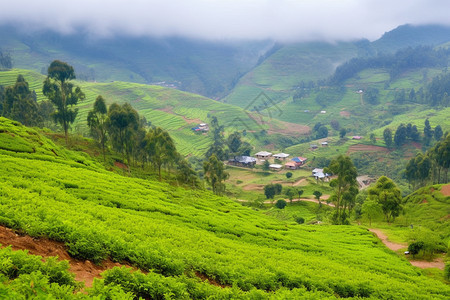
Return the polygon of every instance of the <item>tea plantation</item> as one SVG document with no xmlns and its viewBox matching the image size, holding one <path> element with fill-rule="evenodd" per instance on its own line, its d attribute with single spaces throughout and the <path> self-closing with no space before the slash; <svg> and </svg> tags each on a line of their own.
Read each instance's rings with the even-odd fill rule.
<svg viewBox="0 0 450 300">
<path fill-rule="evenodd" d="M 449 299 L 450 286 L 423 275 L 422 271 L 389 250 L 366 229 L 355 226 L 300 225 L 293 222 L 283 222 L 204 190 L 190 190 L 164 183 L 123 176 L 108 171 L 88 155 L 58 147 L 39 132 L 4 118 L 0 118 L 0 224 L 38 238 L 44 237 L 63 242 L 72 256 L 81 259 L 87 259 L 99 264 L 106 258 L 133 265 L 143 271 L 132 271 L 124 267 L 107 270 L 101 279 L 95 281 L 93 287 L 81 291 L 80 286 L 67 271 L 67 264 L 47 259 L 44 264 L 40 258 L 5 249 L 0 252 L 0 298 L 78 299 L 96 297 L 100 299 L 129 299 L 141 297 L 151 299 L 321 299 L 348 298 L 397 299 Z"/>
</svg>

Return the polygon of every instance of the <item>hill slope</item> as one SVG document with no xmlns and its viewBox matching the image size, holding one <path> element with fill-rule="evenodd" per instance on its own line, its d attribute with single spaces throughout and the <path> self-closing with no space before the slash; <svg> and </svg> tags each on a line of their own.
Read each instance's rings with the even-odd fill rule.
<svg viewBox="0 0 450 300">
<path fill-rule="evenodd" d="M 270 128 L 267 124 L 258 123 L 248 112 L 239 107 L 218 102 L 202 96 L 165 87 L 123 82 L 101 83 L 79 81 L 77 83 L 86 95 L 86 99 L 78 105 L 79 111 L 77 118 L 73 126 L 78 132 L 87 135 L 88 131 L 86 119 L 88 111 L 92 109 L 94 101 L 98 95 L 102 95 L 106 100 L 108 105 L 114 102 L 121 103 L 129 103 L 143 116 L 155 126 L 159 126 L 169 131 L 176 143 L 177 148 L 182 155 L 203 155 L 212 140 L 208 135 L 195 134 L 191 129 L 200 123 L 209 121 L 210 117 L 216 116 L 221 125 L 225 125 L 227 132 L 238 130 L 257 131 Z M 0 72 L 0 85 L 9 86 L 15 83 L 18 74 L 22 74 L 29 83 L 30 89 L 35 89 L 38 101 L 46 99 L 41 92 L 44 76 L 32 71 L 20 69 Z M 272 127 L 276 126 L 281 132 L 287 125 L 273 120 Z M 260 116 L 263 121 L 268 118 Z"/>
<path fill-rule="evenodd" d="M 231 293 L 231 288 L 203 288 L 203 296 L 199 296 L 198 283 L 187 286 L 185 280 L 196 273 L 227 286 L 234 285 L 234 294 L 244 297 L 246 291 L 253 289 L 264 298 L 290 298 L 309 297 L 328 298 L 357 296 L 379 298 L 446 298 L 450 292 L 449 287 L 437 281 L 422 276 L 420 271 L 381 245 L 374 236 L 362 228 L 347 226 L 309 226 L 281 222 L 206 191 L 185 189 L 162 183 L 115 175 L 91 164 L 62 159 L 40 147 L 51 143 L 37 132 L 1 117 L 0 122 L 0 192 L 1 196 L 0 223 L 9 227 L 21 230 L 35 237 L 45 237 L 64 242 L 72 256 L 100 262 L 107 256 L 116 261 L 126 261 L 144 270 L 153 270 L 188 293 L 187 298 L 205 298 L 212 295 Z M 34 152 L 19 151 L 9 146 L 11 137 L 20 138 L 24 148 L 35 148 Z M 127 287 L 119 275 L 117 284 Z M 68 156 L 79 155 L 67 150 Z"/>
</svg>

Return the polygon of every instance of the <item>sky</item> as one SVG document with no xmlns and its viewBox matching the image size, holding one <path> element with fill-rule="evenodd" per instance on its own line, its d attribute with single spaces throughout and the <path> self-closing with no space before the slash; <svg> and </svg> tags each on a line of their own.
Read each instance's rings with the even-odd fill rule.
<svg viewBox="0 0 450 300">
<path fill-rule="evenodd" d="M 26 0 L 18 1 L 6 0 L 9 4 L 0 6 L 0 24 L 14 23 L 27 30 L 50 29 L 69 34 L 77 30 L 82 30 L 90 35 L 105 37 L 123 34 L 138 36 L 178 36 L 209 40 L 258 40 L 271 39 L 279 41 L 299 41 L 322 40 L 332 41 L 365 38 L 372 40 L 379 38 L 384 33 L 404 24 L 422 25 L 427 24 L 437 24 L 450 25 L 450 0 L 164 0 L 160 1 L 150 0 L 78 0 L 72 1 L 38 0 Z"/>
</svg>

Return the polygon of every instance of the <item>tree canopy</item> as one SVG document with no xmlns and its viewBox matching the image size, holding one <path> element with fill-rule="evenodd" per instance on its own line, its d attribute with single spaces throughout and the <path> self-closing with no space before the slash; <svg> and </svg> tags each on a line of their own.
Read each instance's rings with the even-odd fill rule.
<svg viewBox="0 0 450 300">
<path fill-rule="evenodd" d="M 375 201 L 380 205 L 386 220 L 388 223 L 395 220 L 395 219 L 399 214 L 401 210 L 402 197 L 400 189 L 398 188 L 392 180 L 385 176 L 381 176 L 377 181 L 375 185 L 368 190 L 368 199 Z"/>
<path fill-rule="evenodd" d="M 54 120 L 62 126 L 66 137 L 66 143 L 68 140 L 68 132 L 70 125 L 74 122 L 79 110 L 73 107 L 80 101 L 85 99 L 85 95 L 81 90 L 81 88 L 76 86 L 69 81 L 76 78 L 73 67 L 64 62 L 55 59 L 50 65 L 48 69 L 48 75 L 43 84 L 43 93 L 52 103 L 55 106 L 56 110 L 53 114 Z"/>
<path fill-rule="evenodd" d="M 340 155 L 331 161 L 329 167 L 324 169 L 324 172 L 338 176 L 330 181 L 330 186 L 334 188 L 334 193 L 330 199 L 335 203 L 336 211 L 335 215 L 333 217 L 333 222 L 336 224 L 348 224 L 347 218 L 355 203 L 355 198 L 358 193 L 358 185 L 356 179 L 357 175 L 357 171 L 349 156 Z"/>
</svg>

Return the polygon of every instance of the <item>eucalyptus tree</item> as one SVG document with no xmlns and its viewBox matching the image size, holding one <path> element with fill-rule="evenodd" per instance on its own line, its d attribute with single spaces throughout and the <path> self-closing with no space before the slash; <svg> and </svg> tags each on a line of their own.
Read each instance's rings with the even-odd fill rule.
<svg viewBox="0 0 450 300">
<path fill-rule="evenodd" d="M 68 142 L 68 132 L 70 125 L 74 122 L 78 112 L 78 109 L 73 107 L 80 101 L 85 100 L 85 94 L 82 92 L 80 87 L 76 86 L 70 81 L 76 78 L 73 67 L 64 62 L 55 59 L 50 65 L 48 69 L 48 75 L 43 84 L 43 93 L 52 103 L 56 109 L 53 114 L 54 120 L 62 126 L 64 131 L 66 142 Z"/>
<path fill-rule="evenodd" d="M 106 103 L 103 97 L 100 94 L 96 99 L 94 103 L 93 108 L 88 114 L 87 119 L 88 127 L 89 125 L 91 135 L 97 140 L 101 147 L 104 159 L 105 161 L 105 147 L 107 140 L 107 108 Z"/>
<path fill-rule="evenodd" d="M 207 161 L 204 162 L 203 168 L 204 172 L 204 176 L 207 182 L 212 188 L 213 192 L 218 195 L 222 195 L 225 191 L 225 186 L 224 181 L 229 178 L 229 173 L 224 170 L 224 165 L 222 161 L 217 158 L 215 154 L 212 154 Z"/>
<path fill-rule="evenodd" d="M 136 110 L 134 110 L 130 104 L 126 103 L 122 105 L 122 106 L 116 103 L 112 103 L 109 108 L 108 113 L 107 127 L 109 135 L 111 139 L 113 148 L 120 153 L 121 153 L 124 161 L 126 156 L 128 163 L 130 163 L 130 154 L 133 140 L 133 136 L 138 128 L 139 122 L 139 116 Z"/>
<path fill-rule="evenodd" d="M 163 165 L 168 165 L 172 164 L 178 160 L 179 156 L 174 143 L 168 132 L 159 127 L 157 127 L 150 130 L 146 137 L 146 147 L 150 162 L 153 164 L 158 171 L 159 180 L 161 181 L 162 178 L 161 173 L 161 169 Z"/>
<path fill-rule="evenodd" d="M 340 155 L 331 161 L 329 167 L 324 169 L 324 172 L 338 176 L 330 181 L 330 186 L 334 188 L 334 193 L 331 198 L 335 205 L 336 209 L 335 215 L 333 217 L 333 222 L 336 224 L 348 224 L 347 217 L 351 208 L 354 206 L 356 196 L 358 193 L 358 184 L 356 180 L 357 175 L 357 171 L 351 160 L 348 156 Z"/>
</svg>

